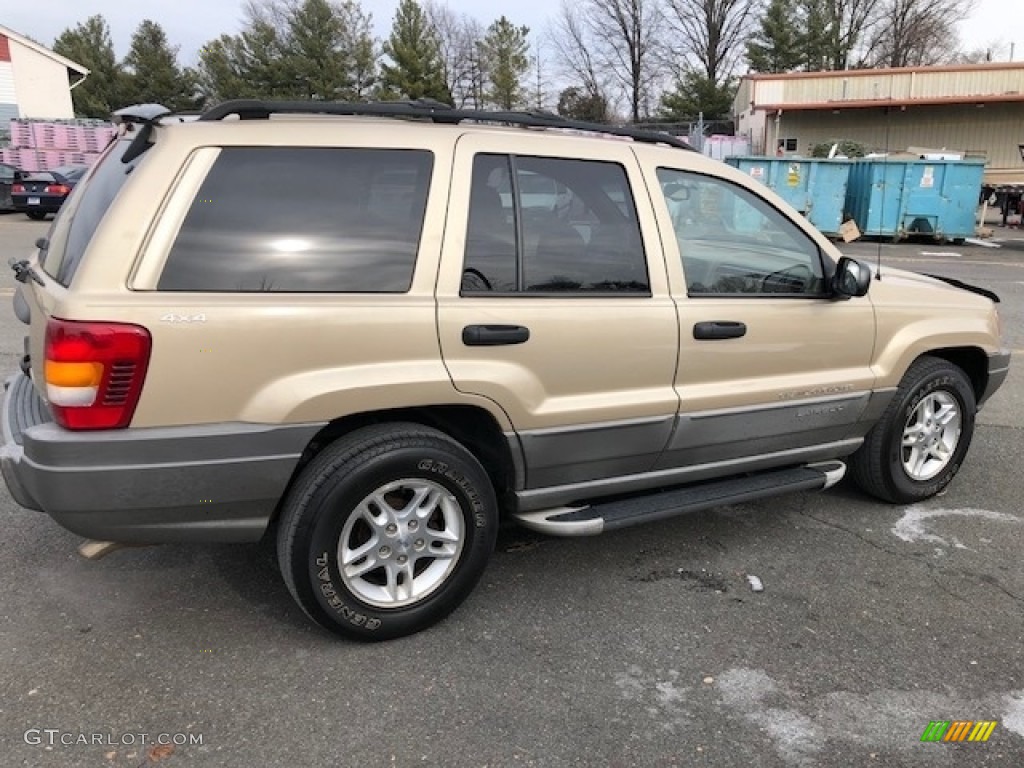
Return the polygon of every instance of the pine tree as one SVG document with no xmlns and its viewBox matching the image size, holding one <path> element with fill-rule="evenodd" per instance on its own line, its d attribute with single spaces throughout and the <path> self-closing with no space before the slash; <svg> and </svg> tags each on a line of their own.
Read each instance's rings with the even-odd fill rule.
<svg viewBox="0 0 1024 768">
<path fill-rule="evenodd" d="M 603 123 L 608 121 L 608 102 L 602 95 L 589 93 L 585 87 L 571 86 L 562 91 L 559 96 L 557 110 L 558 114 L 564 117 L 583 121 Z"/>
<path fill-rule="evenodd" d="M 510 110 L 522 105 L 525 100 L 522 80 L 529 67 L 529 47 L 528 40 L 529 28 L 525 26 L 516 27 L 503 15 L 489 27 L 485 36 L 479 44 L 480 56 L 489 75 L 490 87 L 486 95 L 486 99 L 501 109 Z"/>
<path fill-rule="evenodd" d="M 283 47 L 282 72 L 295 97 L 321 100 L 335 100 L 343 97 L 351 88 L 342 21 L 340 17 L 326 0 L 305 0 L 292 10 L 287 19 L 287 35 Z"/>
<path fill-rule="evenodd" d="M 760 28 L 747 43 L 747 58 L 752 70 L 763 73 L 782 73 L 794 70 L 806 62 L 801 49 L 801 30 L 797 20 L 793 0 L 772 0 L 760 20 Z"/>
<path fill-rule="evenodd" d="M 203 46 L 199 53 L 198 78 L 198 86 L 205 99 L 206 105 L 211 106 L 219 101 L 257 96 L 252 91 L 244 74 L 239 69 L 240 53 L 240 44 L 239 39 L 229 35 L 223 35 Z"/>
<path fill-rule="evenodd" d="M 660 118 L 673 121 L 695 120 L 702 112 L 705 120 L 730 119 L 737 84 L 731 79 L 721 84 L 716 84 L 696 69 L 685 72 L 673 91 L 662 95 Z"/>
<path fill-rule="evenodd" d="M 182 70 L 177 63 L 178 48 L 170 46 L 165 33 L 160 25 L 150 20 L 143 20 L 132 37 L 131 48 L 123 63 L 129 72 L 127 92 L 132 103 L 158 103 L 174 111 L 195 109 L 202 99 L 197 98 L 197 76 L 192 70 Z"/>
<path fill-rule="evenodd" d="M 63 31 L 53 44 L 53 51 L 91 70 L 88 78 L 71 92 L 76 116 L 108 119 L 112 112 L 126 105 L 125 75 L 116 58 L 108 24 L 103 15 L 93 15 L 85 21 Z"/>
<path fill-rule="evenodd" d="M 391 33 L 387 41 L 382 44 L 383 52 L 390 60 L 381 64 L 381 82 L 384 95 L 392 95 L 410 99 L 431 98 L 448 104 L 452 104 L 452 96 L 445 82 L 443 65 L 437 40 L 432 26 L 416 0 L 401 0 L 395 15 Z"/>
</svg>

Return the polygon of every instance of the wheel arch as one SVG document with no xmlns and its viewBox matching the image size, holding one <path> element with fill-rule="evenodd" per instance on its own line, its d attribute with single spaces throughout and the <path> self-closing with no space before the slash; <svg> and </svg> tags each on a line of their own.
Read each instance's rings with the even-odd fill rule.
<svg viewBox="0 0 1024 768">
<path fill-rule="evenodd" d="M 958 367 L 963 371 L 970 381 L 977 401 L 980 401 L 986 389 L 988 381 L 988 358 L 985 352 L 977 347 L 957 347 L 941 348 L 929 351 L 926 355 L 942 359 Z"/>
<path fill-rule="evenodd" d="M 301 472 L 323 449 L 341 437 L 366 426 L 399 422 L 414 423 L 434 428 L 460 443 L 480 461 L 490 479 L 503 512 L 514 491 L 522 485 L 522 460 L 518 439 L 508 439 L 493 415 L 483 408 L 470 405 L 434 405 L 365 412 L 343 416 L 330 421 L 313 437 L 304 449 L 272 516 L 270 529 L 276 523 L 283 503 Z"/>
</svg>

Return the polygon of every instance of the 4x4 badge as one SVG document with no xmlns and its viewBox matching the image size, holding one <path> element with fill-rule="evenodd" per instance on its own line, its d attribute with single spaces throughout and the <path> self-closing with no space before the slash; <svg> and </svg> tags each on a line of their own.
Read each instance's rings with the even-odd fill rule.
<svg viewBox="0 0 1024 768">
<path fill-rule="evenodd" d="M 191 315 L 181 315 L 173 313 L 169 313 L 160 317 L 160 322 L 177 323 L 206 323 L 206 315 L 203 313 Z"/>
</svg>

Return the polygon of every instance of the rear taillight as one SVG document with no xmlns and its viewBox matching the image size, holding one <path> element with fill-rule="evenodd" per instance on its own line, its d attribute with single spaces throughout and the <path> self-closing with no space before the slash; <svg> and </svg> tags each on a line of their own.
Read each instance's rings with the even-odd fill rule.
<svg viewBox="0 0 1024 768">
<path fill-rule="evenodd" d="M 25 194 L 26 190 L 25 185 L 18 183 L 13 184 L 11 190 L 12 194 Z"/>
<path fill-rule="evenodd" d="M 49 319 L 46 330 L 44 375 L 47 397 L 56 422 L 67 429 L 80 430 L 123 428 L 130 423 L 142 390 L 151 351 L 151 336 L 145 328 L 131 324 L 69 321 Z"/>
<path fill-rule="evenodd" d="M 47 185 L 44 191 L 46 194 L 59 195 L 68 195 L 72 189 L 65 185 L 59 184 L 57 185 Z"/>
</svg>

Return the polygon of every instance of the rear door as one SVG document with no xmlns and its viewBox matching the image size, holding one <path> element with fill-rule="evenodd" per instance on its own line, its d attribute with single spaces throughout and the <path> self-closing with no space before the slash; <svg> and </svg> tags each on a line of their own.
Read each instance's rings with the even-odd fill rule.
<svg viewBox="0 0 1024 768">
<path fill-rule="evenodd" d="M 672 384 L 678 347 L 677 311 L 669 294 L 661 247 L 650 208 L 634 197 L 645 189 L 628 144 L 597 141 L 519 133 L 462 136 L 457 145 L 441 269 L 437 289 L 439 329 L 442 355 L 457 389 L 489 398 L 504 409 L 519 436 L 527 462 L 527 488 L 567 485 L 649 470 L 664 447 L 679 403 Z"/>
</svg>

